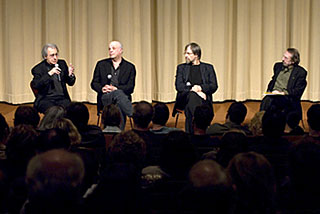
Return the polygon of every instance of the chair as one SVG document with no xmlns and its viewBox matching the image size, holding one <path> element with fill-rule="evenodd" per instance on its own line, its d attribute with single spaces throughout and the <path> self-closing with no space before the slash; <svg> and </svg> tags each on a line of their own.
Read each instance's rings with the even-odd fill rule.
<svg viewBox="0 0 320 214">
<path fill-rule="evenodd" d="M 177 128 L 178 123 L 179 115 L 184 113 L 184 110 L 178 109 L 176 109 L 176 117 L 175 124 L 175 128 Z"/>
<path fill-rule="evenodd" d="M 30 87 L 35 97 L 37 97 L 38 93 L 38 89 L 34 88 L 32 80 L 30 83 Z"/>
</svg>

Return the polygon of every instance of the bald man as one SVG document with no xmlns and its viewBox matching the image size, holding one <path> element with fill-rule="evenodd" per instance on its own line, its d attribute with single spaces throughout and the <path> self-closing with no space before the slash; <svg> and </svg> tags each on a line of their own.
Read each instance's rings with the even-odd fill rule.
<svg viewBox="0 0 320 214">
<path fill-rule="evenodd" d="M 110 104 L 116 104 L 119 108 L 121 112 L 122 120 L 120 127 L 123 131 L 125 127 L 126 117 L 127 116 L 131 117 L 133 110 L 131 102 L 131 95 L 134 91 L 136 71 L 135 66 L 131 63 L 127 61 L 122 57 L 123 49 L 122 44 L 118 41 L 112 41 L 109 45 L 109 58 L 98 61 L 94 70 L 93 79 L 91 83 L 91 88 L 98 93 L 97 101 L 99 110 L 103 108 L 103 106 Z"/>
</svg>

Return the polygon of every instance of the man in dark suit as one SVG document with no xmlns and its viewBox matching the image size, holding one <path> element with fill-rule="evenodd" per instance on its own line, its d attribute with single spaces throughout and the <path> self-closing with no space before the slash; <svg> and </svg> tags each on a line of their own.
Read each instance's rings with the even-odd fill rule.
<svg viewBox="0 0 320 214">
<path fill-rule="evenodd" d="M 175 86 L 178 93 L 177 94 L 176 102 L 174 107 L 173 116 L 175 115 L 177 109 L 184 110 L 186 118 L 185 125 L 185 129 L 187 133 L 192 133 L 192 120 L 195 108 L 200 105 L 207 102 L 212 106 L 212 94 L 217 90 L 218 86 L 215 71 L 212 65 L 206 63 L 200 62 L 201 54 L 201 49 L 199 45 L 195 43 L 189 43 L 185 48 L 185 55 L 186 63 L 178 65 L 176 75 Z"/>
<path fill-rule="evenodd" d="M 127 116 L 131 117 L 133 110 L 131 102 L 131 95 L 134 91 L 136 71 L 135 66 L 131 63 L 127 61 L 122 57 L 123 49 L 121 43 L 117 41 L 112 41 L 109 45 L 109 54 L 110 58 L 105 59 L 98 61 L 94 71 L 93 78 L 91 84 L 91 88 L 99 94 L 97 99 L 98 105 L 98 110 L 102 109 L 102 105 L 103 106 L 110 104 L 115 104 L 119 107 L 122 117 L 121 128 L 123 131 L 125 127 L 126 117 Z"/>
<path fill-rule="evenodd" d="M 274 65 L 274 74 L 268 86 L 267 92 L 271 94 L 264 97 L 260 106 L 260 110 L 269 110 L 275 108 L 281 110 L 286 114 L 290 112 L 295 111 L 299 114 L 301 121 L 302 117 L 302 109 L 300 101 L 302 95 L 306 87 L 307 83 L 306 79 L 307 71 L 303 67 L 299 66 L 300 59 L 300 55 L 297 49 L 292 48 L 288 48 L 284 54 L 282 58 L 282 62 L 279 62 Z"/>
<path fill-rule="evenodd" d="M 70 102 L 70 98 L 66 86 L 67 83 L 70 86 L 74 85 L 76 79 L 74 73 L 74 67 L 71 65 L 68 67 L 67 63 L 63 60 L 58 59 L 59 50 L 56 44 L 46 44 L 42 49 L 42 56 L 44 60 L 32 68 L 33 79 L 31 83 L 33 88 L 37 90 L 38 92 L 35 99 L 34 106 L 40 113 L 44 113 L 50 107 L 56 105 L 60 105 L 66 107 Z"/>
</svg>

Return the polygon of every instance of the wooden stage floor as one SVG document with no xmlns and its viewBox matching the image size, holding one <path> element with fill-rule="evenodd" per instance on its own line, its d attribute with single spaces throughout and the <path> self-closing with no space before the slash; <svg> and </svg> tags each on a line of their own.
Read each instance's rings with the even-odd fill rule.
<svg viewBox="0 0 320 214">
<path fill-rule="evenodd" d="M 227 110 L 232 102 L 233 101 L 227 101 L 223 102 L 218 102 L 213 104 L 214 110 L 215 115 L 212 123 L 224 123 Z M 19 105 L 14 105 L 3 102 L 0 102 L 0 113 L 5 117 L 7 122 L 9 126 L 13 126 L 14 113 L 16 109 Z M 248 124 L 254 115 L 259 109 L 260 101 L 244 101 L 248 111 L 244 124 Z M 90 115 L 89 124 L 97 124 L 97 119 L 96 104 L 85 103 L 89 110 Z M 306 113 L 308 109 L 315 102 L 303 101 L 302 100 L 303 118 L 303 124 L 307 132 L 308 129 L 306 118 Z M 170 116 L 167 125 L 174 128 L 175 123 L 175 119 L 171 115 L 174 103 L 167 103 L 170 111 Z M 177 127 L 183 129 L 184 129 L 184 125 L 185 119 L 184 115 L 180 115 Z M 130 129 L 130 124 L 127 120 L 126 129 Z M 27 105 L 32 106 L 32 104 L 22 104 Z"/>
</svg>

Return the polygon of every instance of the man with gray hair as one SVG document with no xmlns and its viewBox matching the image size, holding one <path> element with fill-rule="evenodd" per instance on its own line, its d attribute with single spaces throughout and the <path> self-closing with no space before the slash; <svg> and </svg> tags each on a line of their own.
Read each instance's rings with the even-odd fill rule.
<svg viewBox="0 0 320 214">
<path fill-rule="evenodd" d="M 59 105 L 65 107 L 71 102 L 70 97 L 67 90 L 66 83 L 70 86 L 74 85 L 76 79 L 74 73 L 74 68 L 70 63 L 69 67 L 65 61 L 58 58 L 59 50 L 56 44 L 52 44 L 48 43 L 43 47 L 41 52 L 43 61 L 33 67 L 31 71 L 33 76 L 33 79 L 31 83 L 33 89 L 37 90 L 36 98 L 34 103 L 34 107 L 41 113 L 45 113 L 48 108 L 52 106 Z"/>
<path fill-rule="evenodd" d="M 123 49 L 122 44 L 118 41 L 112 41 L 109 45 L 109 58 L 98 61 L 94 70 L 93 78 L 91 84 L 91 88 L 98 93 L 97 98 L 98 112 L 106 105 L 110 104 L 114 104 L 118 106 L 121 112 L 122 120 L 120 127 L 123 131 L 125 127 L 126 117 L 127 116 L 131 117 L 133 112 L 131 101 L 131 95 L 134 91 L 136 71 L 135 66 L 131 63 L 127 61 L 122 57 Z"/>
</svg>

